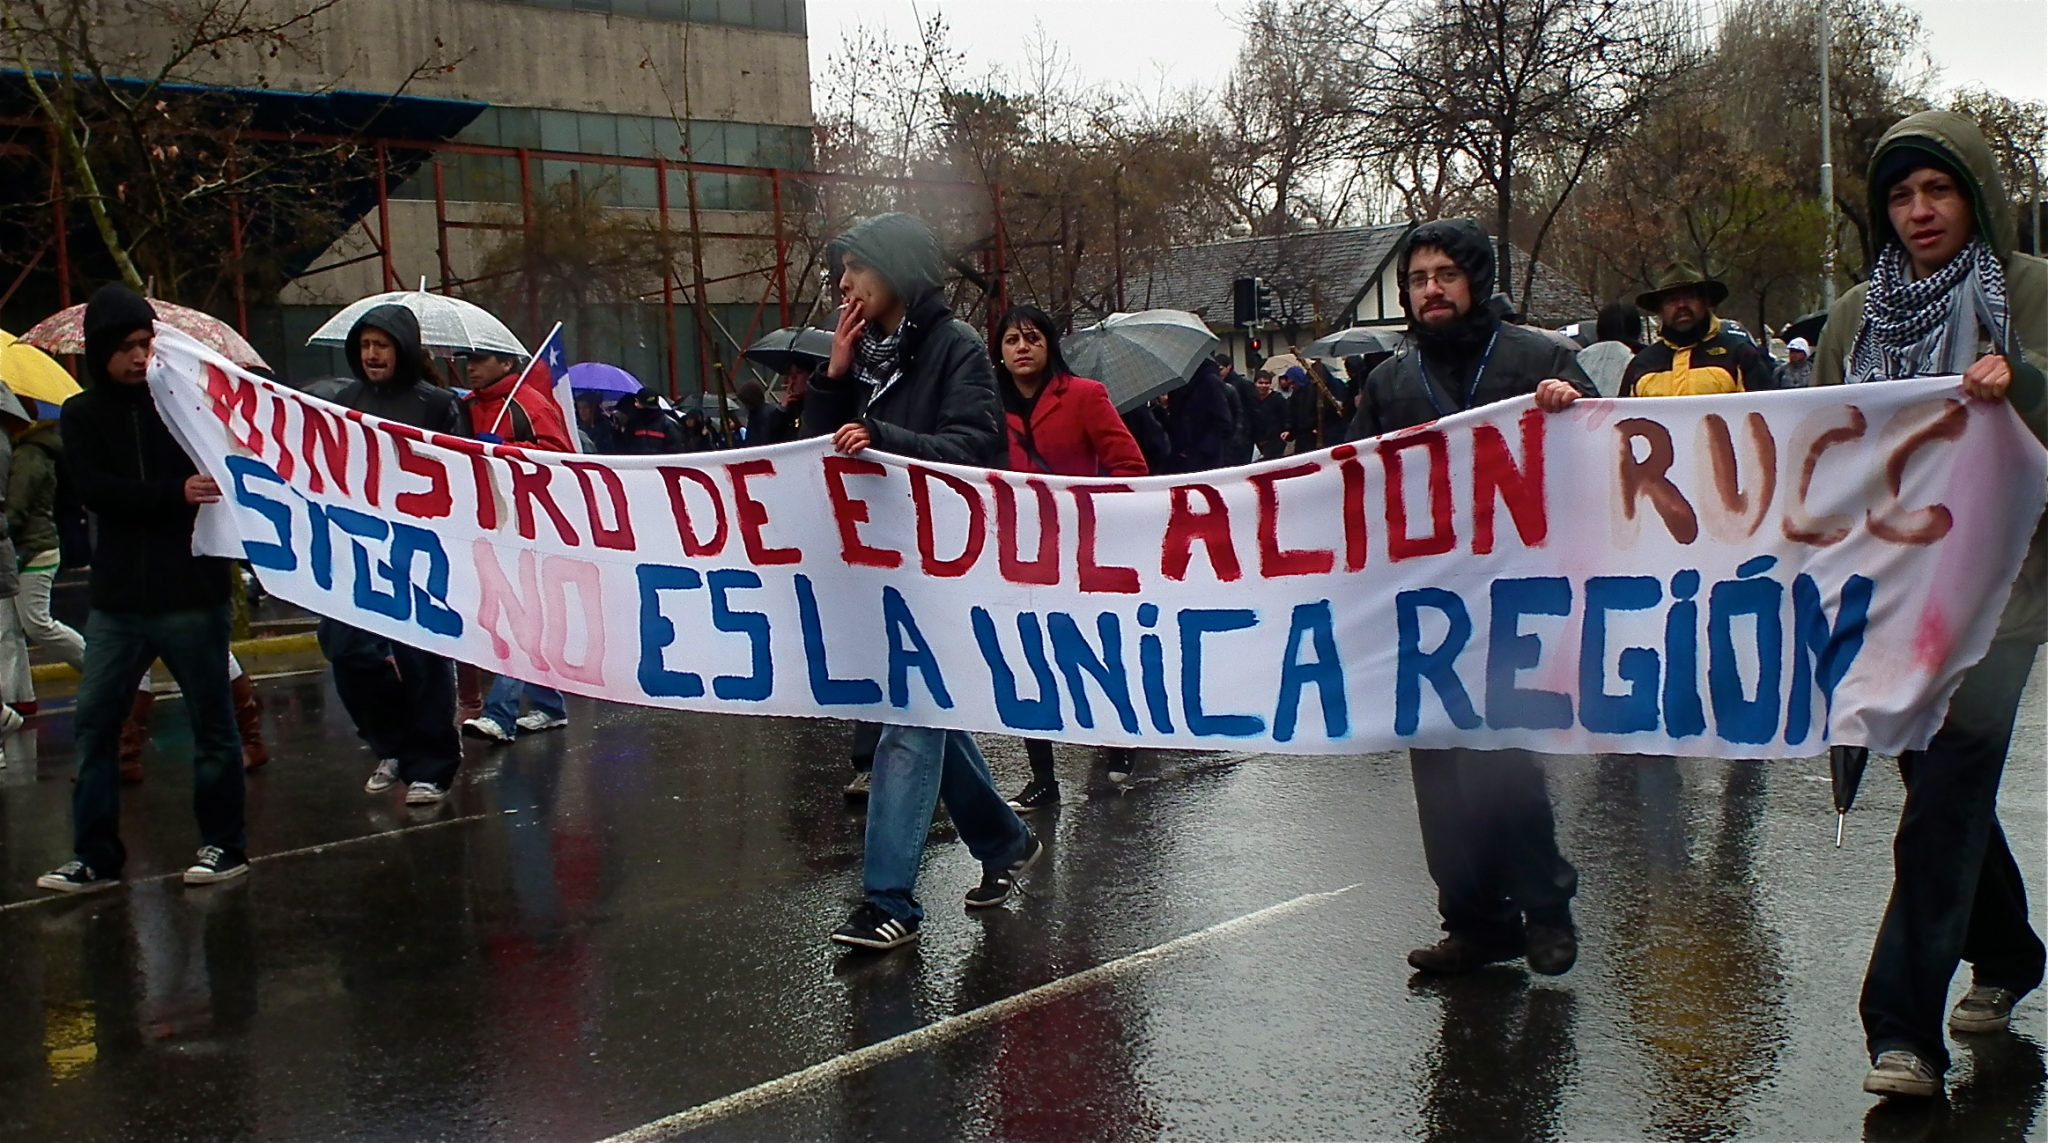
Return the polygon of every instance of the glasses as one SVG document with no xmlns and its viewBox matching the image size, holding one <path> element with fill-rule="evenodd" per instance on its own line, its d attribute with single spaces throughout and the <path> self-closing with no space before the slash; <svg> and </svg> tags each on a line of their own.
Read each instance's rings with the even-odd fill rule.
<svg viewBox="0 0 2048 1143">
<path fill-rule="evenodd" d="M 1411 291 L 1418 292 L 1423 290 L 1433 281 L 1447 289 L 1454 287 L 1465 280 L 1465 272 L 1455 267 L 1450 267 L 1431 272 L 1411 272 L 1406 279 L 1407 288 Z"/>
</svg>

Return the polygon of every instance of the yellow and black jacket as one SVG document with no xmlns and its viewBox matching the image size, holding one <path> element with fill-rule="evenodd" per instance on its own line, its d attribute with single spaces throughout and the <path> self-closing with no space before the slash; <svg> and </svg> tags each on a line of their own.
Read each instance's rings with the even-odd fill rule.
<svg viewBox="0 0 2048 1143">
<path fill-rule="evenodd" d="M 1721 394 L 1775 389 L 1773 372 L 1759 349 L 1749 339 L 1725 328 L 1719 317 L 1713 317 L 1703 337 L 1691 345 L 1678 345 L 1661 338 L 1637 355 L 1624 374 L 1619 395 L 1654 397 Z"/>
</svg>

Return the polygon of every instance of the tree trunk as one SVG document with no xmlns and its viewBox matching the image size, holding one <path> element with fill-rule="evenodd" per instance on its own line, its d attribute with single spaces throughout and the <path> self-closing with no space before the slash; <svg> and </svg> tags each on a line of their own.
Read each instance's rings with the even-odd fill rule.
<svg viewBox="0 0 2048 1143">
<path fill-rule="evenodd" d="M 1513 297 L 1511 291 L 1513 280 L 1511 225 L 1513 214 L 1513 144 L 1510 136 L 1504 131 L 1500 142 L 1500 166 L 1496 205 L 1496 256 L 1495 290 L 1508 294 L 1518 310 L 1525 310 L 1524 302 Z M 1483 304 L 1486 299 L 1473 298 L 1474 305 Z"/>
</svg>

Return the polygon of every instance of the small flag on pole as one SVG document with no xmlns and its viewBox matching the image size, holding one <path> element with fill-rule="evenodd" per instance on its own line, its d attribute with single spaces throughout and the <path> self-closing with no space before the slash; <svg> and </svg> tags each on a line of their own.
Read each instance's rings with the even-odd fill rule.
<svg viewBox="0 0 2048 1143">
<path fill-rule="evenodd" d="M 581 452 L 581 436 L 562 338 L 562 326 L 558 323 L 537 353 L 536 358 L 538 364 L 546 369 L 554 399 L 561 410 L 569 444 L 574 451 Z"/>
</svg>

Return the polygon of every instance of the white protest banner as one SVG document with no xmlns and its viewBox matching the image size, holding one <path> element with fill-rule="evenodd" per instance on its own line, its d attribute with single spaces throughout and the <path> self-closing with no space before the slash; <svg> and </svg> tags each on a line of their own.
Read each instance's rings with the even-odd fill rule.
<svg viewBox="0 0 2048 1143">
<path fill-rule="evenodd" d="M 1962 671 L 1984 653 L 2048 492 L 2048 457 L 2007 406 L 1964 400 L 1954 378 L 1745 396 L 1583 401 L 1555 416 L 1511 401 L 1375 440 L 1199 477 L 1075 480 L 832 453 L 824 441 L 679 457 L 577 457 L 443 438 L 336 409 L 240 370 L 168 330 L 159 335 L 150 383 L 175 432 L 227 493 L 201 520 L 201 550 L 245 557 L 276 596 L 393 639 L 569 692 L 652 706 L 783 715 L 825 715 L 1113 744 L 1335 753 L 1452 745 L 1758 758 L 1813 755 L 1833 740 L 1893 753 L 1928 740 Z"/>
</svg>

